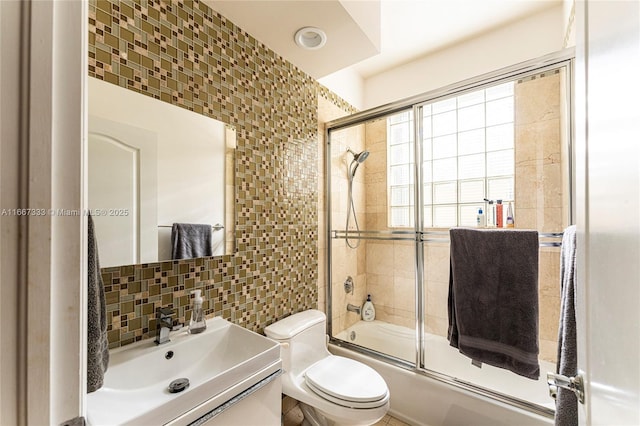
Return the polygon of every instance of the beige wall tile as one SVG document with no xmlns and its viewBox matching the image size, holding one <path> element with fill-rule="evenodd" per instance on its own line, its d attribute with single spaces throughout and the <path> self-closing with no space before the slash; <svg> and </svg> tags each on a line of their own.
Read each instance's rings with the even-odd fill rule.
<svg viewBox="0 0 640 426">
<path fill-rule="evenodd" d="M 517 144 L 515 150 L 515 162 L 517 165 L 535 160 L 544 159 L 553 155 L 560 156 L 561 128 L 561 123 L 559 118 L 538 122 L 531 122 L 527 124 L 519 124 L 515 127 Z"/>
<path fill-rule="evenodd" d="M 540 348 L 539 359 L 546 361 L 553 363 L 557 363 L 557 348 L 558 344 L 556 339 L 550 340 L 540 339 L 539 344 L 540 342 L 539 350 Z M 541 374 L 547 373 L 542 371 L 541 371 Z"/>
<path fill-rule="evenodd" d="M 399 241 L 394 244 L 393 258 L 394 268 L 394 274 L 396 277 L 407 278 L 415 280 L 415 244 L 411 242 L 401 242 Z"/>
<path fill-rule="evenodd" d="M 394 292 L 394 307 L 398 310 L 405 311 L 399 316 L 415 318 L 415 279 L 400 277 L 396 275 L 393 280 Z"/>
<path fill-rule="evenodd" d="M 443 283 L 448 283 L 449 277 L 449 261 L 450 249 L 448 244 L 432 243 L 428 243 L 425 252 L 425 277 L 429 282 L 433 281 Z"/>
<path fill-rule="evenodd" d="M 367 273 L 367 294 L 371 294 L 372 299 L 376 306 L 376 310 L 379 307 L 384 307 L 390 309 L 389 313 L 393 315 L 393 310 L 395 306 L 395 300 L 394 279 L 393 275 L 383 275 L 371 273 Z"/>
<path fill-rule="evenodd" d="M 382 275 L 392 275 L 394 270 L 393 242 L 371 243 L 367 245 L 367 268 L 366 266 L 367 273 Z"/>
<path fill-rule="evenodd" d="M 540 78 L 531 79 L 522 83 L 516 84 L 515 91 L 515 95 L 518 100 L 516 103 L 515 113 L 516 119 L 519 124 L 528 124 L 528 123 L 560 118 L 560 78 L 558 73 Z"/>
<path fill-rule="evenodd" d="M 559 297 L 560 293 L 560 248 L 542 248 L 539 254 L 539 287 L 540 295 L 543 296 Z"/>
<path fill-rule="evenodd" d="M 426 309 L 429 314 L 430 315 L 444 319 L 448 319 L 448 292 L 449 288 L 448 284 L 434 282 L 430 282 L 427 287 L 425 296 L 426 300 Z"/>
<path fill-rule="evenodd" d="M 539 308 L 539 315 L 540 319 L 539 328 L 540 339 L 548 340 L 552 341 L 557 339 L 560 313 L 560 298 L 551 296 L 543 296 L 539 298 L 540 303 Z"/>
<path fill-rule="evenodd" d="M 426 320 L 425 328 L 427 333 L 441 336 L 446 337 L 448 328 L 448 320 L 443 318 L 431 315 L 427 315 Z"/>
</svg>

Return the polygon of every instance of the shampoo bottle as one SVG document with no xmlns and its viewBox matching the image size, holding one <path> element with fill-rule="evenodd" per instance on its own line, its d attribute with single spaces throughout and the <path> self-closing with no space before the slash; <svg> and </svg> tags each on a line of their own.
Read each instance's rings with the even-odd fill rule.
<svg viewBox="0 0 640 426">
<path fill-rule="evenodd" d="M 502 228 L 503 226 L 503 207 L 502 200 L 497 200 L 496 203 L 496 227 L 498 228 Z"/>
<path fill-rule="evenodd" d="M 375 308 L 371 300 L 371 296 L 369 294 L 362 308 L 362 319 L 365 321 L 373 321 L 375 318 Z"/>
<path fill-rule="evenodd" d="M 506 226 L 508 228 L 514 228 L 514 218 L 512 205 L 511 201 L 509 201 L 507 209 Z"/>
<path fill-rule="evenodd" d="M 203 332 L 206 328 L 206 323 L 202 306 L 203 300 L 201 296 L 201 290 L 195 290 L 191 292 L 194 296 L 191 317 L 189 324 L 189 334 L 195 334 Z"/>
</svg>

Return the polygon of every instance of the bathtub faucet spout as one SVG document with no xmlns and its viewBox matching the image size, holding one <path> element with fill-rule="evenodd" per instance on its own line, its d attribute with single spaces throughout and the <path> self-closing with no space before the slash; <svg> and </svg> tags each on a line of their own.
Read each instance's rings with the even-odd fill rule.
<svg viewBox="0 0 640 426">
<path fill-rule="evenodd" d="M 347 307 L 347 311 L 353 312 L 360 316 L 361 313 L 361 308 L 358 306 L 352 304 L 348 304 Z"/>
</svg>

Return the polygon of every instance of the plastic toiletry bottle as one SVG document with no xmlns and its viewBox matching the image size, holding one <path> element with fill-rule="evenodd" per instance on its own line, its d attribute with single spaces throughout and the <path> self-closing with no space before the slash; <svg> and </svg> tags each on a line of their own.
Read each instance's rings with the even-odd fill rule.
<svg viewBox="0 0 640 426">
<path fill-rule="evenodd" d="M 191 317 L 189 324 L 189 334 L 195 334 L 203 332 L 206 328 L 206 323 L 202 306 L 203 300 L 201 296 L 201 290 L 194 290 L 190 293 L 194 295 Z"/>
<path fill-rule="evenodd" d="M 476 226 L 480 228 L 482 228 L 486 227 L 486 219 L 482 209 L 479 209 L 478 212 L 476 220 Z"/>
<path fill-rule="evenodd" d="M 495 221 L 495 212 L 494 201 L 492 200 L 488 200 L 489 208 L 488 206 L 487 215 L 487 227 L 495 227 L 496 222 Z"/>
<path fill-rule="evenodd" d="M 509 201 L 507 209 L 506 226 L 508 228 L 514 228 L 514 223 L 515 225 L 514 219 L 513 210 L 511 201 Z"/>
<path fill-rule="evenodd" d="M 485 208 L 485 213 L 486 227 L 490 228 L 495 227 L 495 214 L 494 201 L 486 198 L 484 198 L 484 201 L 488 204 L 485 204 L 486 210 Z"/>
<path fill-rule="evenodd" d="M 369 295 L 368 294 L 367 299 L 363 305 L 362 310 L 362 319 L 365 321 L 373 321 L 375 318 L 375 308 L 371 300 L 371 296 Z"/>
<path fill-rule="evenodd" d="M 503 227 L 503 207 L 502 200 L 496 200 L 496 227 L 501 228 Z"/>
</svg>

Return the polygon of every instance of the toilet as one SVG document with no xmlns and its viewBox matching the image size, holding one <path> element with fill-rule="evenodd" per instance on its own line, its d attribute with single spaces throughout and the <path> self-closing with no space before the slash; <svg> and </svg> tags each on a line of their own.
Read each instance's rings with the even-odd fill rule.
<svg viewBox="0 0 640 426">
<path fill-rule="evenodd" d="M 299 401 L 305 417 L 305 424 L 324 426 L 350 425 L 354 426 L 374 424 L 384 417 L 389 408 L 389 390 L 383 378 L 373 368 L 348 358 L 333 355 L 328 351 L 326 343 L 326 317 L 323 312 L 316 310 L 309 310 L 286 317 L 265 328 L 266 336 L 280 343 L 284 374 L 282 379 L 283 393 Z"/>
</svg>

